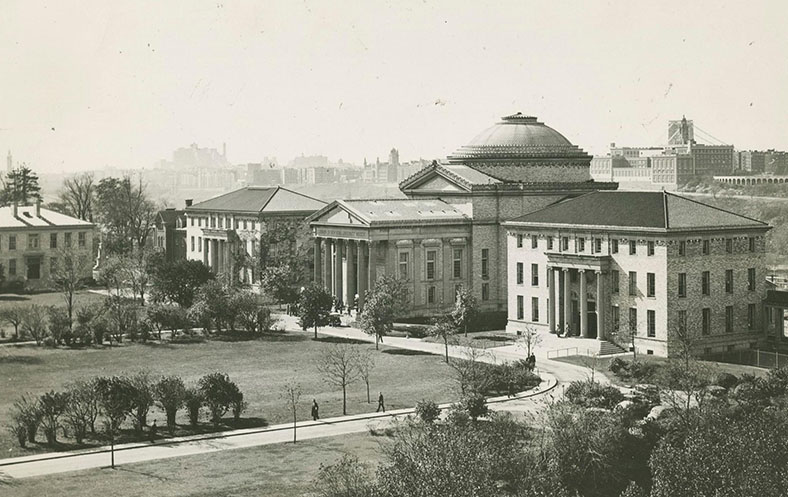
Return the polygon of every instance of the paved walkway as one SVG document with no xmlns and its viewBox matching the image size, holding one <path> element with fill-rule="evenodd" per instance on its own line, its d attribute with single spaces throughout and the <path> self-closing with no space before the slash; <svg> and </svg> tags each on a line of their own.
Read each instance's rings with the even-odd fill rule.
<svg viewBox="0 0 788 497">
<path fill-rule="evenodd" d="M 282 424 L 266 428 L 237 430 L 213 434 L 168 439 L 156 444 L 134 443 L 116 446 L 114 453 L 116 465 L 185 456 L 248 447 L 291 442 L 293 435 L 293 424 Z M 537 369 L 543 380 L 534 390 L 522 393 L 511 399 L 500 397 L 487 399 L 491 409 L 522 413 L 534 413 L 561 394 L 560 384 L 585 379 L 589 376 L 584 368 L 550 360 L 536 349 Z M 110 466 L 111 454 L 108 447 L 82 451 L 62 453 L 50 453 L 0 460 L 0 478 L 22 478 Z M 362 432 L 387 426 L 393 420 L 414 413 L 411 408 L 381 413 L 370 413 L 297 423 L 297 439 L 304 440 Z M 384 345 L 400 348 L 444 355 L 444 345 L 413 338 L 386 337 Z M 479 360 L 495 362 L 523 359 L 526 354 L 516 346 L 505 346 L 486 350 Z M 327 327 L 320 330 L 322 335 L 374 342 L 373 338 L 356 329 L 348 327 L 333 328 Z M 449 357 L 466 358 L 469 351 L 469 346 L 449 345 Z M 299 330 L 294 317 L 280 316 L 287 330 Z M 450 405 L 445 404 L 440 407 L 444 409 Z"/>
</svg>

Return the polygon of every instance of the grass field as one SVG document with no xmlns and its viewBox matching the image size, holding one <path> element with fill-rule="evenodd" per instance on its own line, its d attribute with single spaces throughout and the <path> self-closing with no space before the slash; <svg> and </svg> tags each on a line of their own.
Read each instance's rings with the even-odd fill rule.
<svg viewBox="0 0 788 497">
<path fill-rule="evenodd" d="M 0 494 L 5 497 L 44 496 L 73 497 L 87 495 L 110 495 L 114 497 L 180 497 L 265 496 L 292 497 L 308 495 L 321 464 L 332 464 L 345 453 L 352 453 L 373 469 L 382 456 L 380 445 L 385 440 L 365 434 L 353 434 L 337 437 L 302 441 L 296 444 L 271 445 L 120 466 L 117 470 L 105 469 L 60 474 L 14 481 L 7 484 L 0 483 Z"/>
<path fill-rule="evenodd" d="M 39 395 L 52 389 L 58 390 L 74 379 L 136 371 L 144 369 L 156 375 L 180 375 L 187 384 L 193 384 L 201 375 L 216 371 L 226 372 L 239 385 L 249 406 L 243 417 L 247 418 L 245 426 L 283 423 L 291 419 L 280 396 L 283 386 L 288 379 L 295 378 L 302 386 L 300 420 L 309 418 L 312 398 L 319 402 L 321 418 L 342 415 L 341 390 L 327 385 L 316 368 L 317 360 L 331 344 L 327 339 L 312 341 L 310 333 L 293 332 L 255 341 L 230 342 L 212 341 L 190 344 L 126 344 L 120 347 L 97 347 L 81 350 L 39 348 L 32 345 L 0 347 L 0 424 L 5 425 L 9 420 L 14 401 L 27 392 Z M 375 411 L 378 391 L 382 391 L 388 409 L 411 407 L 422 398 L 444 403 L 455 399 L 454 386 L 449 367 L 437 356 L 384 347 L 376 352 L 373 344 L 357 343 L 352 346 L 373 354 L 376 364 L 371 376 L 372 404 L 367 403 L 365 384 L 359 381 L 349 387 L 348 394 L 348 414 Z M 25 450 L 18 447 L 5 427 L 0 428 L 0 455 L 10 457 L 53 449 L 40 445 Z M 156 419 L 160 427 L 166 424 L 161 411 L 154 410 L 149 417 L 149 423 Z M 180 413 L 178 423 L 187 424 L 185 413 Z M 37 439 L 44 440 L 42 432 Z M 60 450 L 74 447 L 64 446 Z"/>
</svg>

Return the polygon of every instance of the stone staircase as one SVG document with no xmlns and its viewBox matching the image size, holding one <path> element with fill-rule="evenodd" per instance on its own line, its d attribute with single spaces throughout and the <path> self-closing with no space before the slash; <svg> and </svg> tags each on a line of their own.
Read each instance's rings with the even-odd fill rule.
<svg viewBox="0 0 788 497">
<path fill-rule="evenodd" d="M 619 354 L 627 352 L 625 349 L 610 341 L 605 340 L 599 342 L 599 350 L 598 354 L 601 356 Z"/>
</svg>

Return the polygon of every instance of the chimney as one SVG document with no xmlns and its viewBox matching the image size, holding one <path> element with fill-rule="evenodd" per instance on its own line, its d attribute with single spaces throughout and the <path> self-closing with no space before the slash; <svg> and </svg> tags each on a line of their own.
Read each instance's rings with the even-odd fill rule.
<svg viewBox="0 0 788 497">
<path fill-rule="evenodd" d="M 191 207 L 193 203 L 193 199 L 185 199 L 185 206 L 187 207 Z"/>
<path fill-rule="evenodd" d="M 13 217 L 16 218 L 18 217 L 18 205 L 17 201 L 14 201 L 13 206 Z"/>
<path fill-rule="evenodd" d="M 41 215 L 41 211 L 40 213 L 41 207 L 41 199 L 39 196 L 36 200 L 35 213 L 36 217 L 40 217 Z"/>
</svg>

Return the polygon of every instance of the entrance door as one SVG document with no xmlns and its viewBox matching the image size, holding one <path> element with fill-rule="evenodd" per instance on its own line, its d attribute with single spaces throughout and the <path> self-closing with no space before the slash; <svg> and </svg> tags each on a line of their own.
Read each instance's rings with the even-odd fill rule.
<svg viewBox="0 0 788 497">
<path fill-rule="evenodd" d="M 597 326 L 596 307 L 596 303 L 593 301 L 589 301 L 587 304 L 587 321 L 589 336 L 591 338 L 597 338 Z"/>
<path fill-rule="evenodd" d="M 580 324 L 580 315 L 578 301 L 573 299 L 571 302 L 571 335 L 574 336 L 579 334 Z"/>
<path fill-rule="evenodd" d="M 40 279 L 40 270 L 41 258 L 37 257 L 29 257 L 26 262 L 27 266 L 27 280 L 35 280 Z"/>
</svg>

